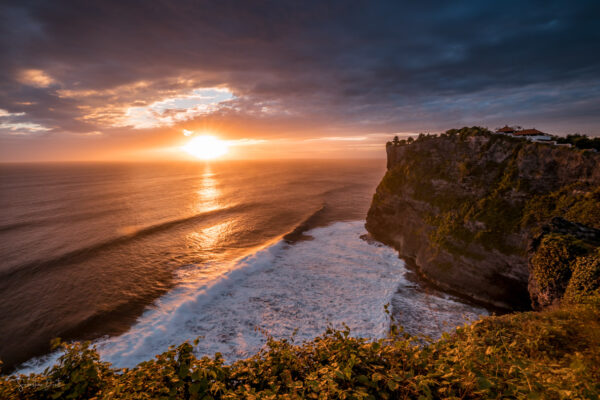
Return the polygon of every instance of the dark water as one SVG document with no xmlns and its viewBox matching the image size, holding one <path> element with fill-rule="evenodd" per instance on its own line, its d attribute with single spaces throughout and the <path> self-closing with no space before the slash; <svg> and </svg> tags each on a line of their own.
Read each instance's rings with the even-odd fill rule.
<svg viewBox="0 0 600 400">
<path fill-rule="evenodd" d="M 375 187 L 384 172 L 385 162 L 381 160 L 353 161 L 240 162 L 149 164 L 79 164 L 5 165 L 0 167 L 0 355 L 7 368 L 48 351 L 48 342 L 55 337 L 70 339 L 91 339 L 125 332 L 156 299 L 186 280 L 217 276 L 222 272 L 219 266 L 255 251 L 285 235 L 289 242 L 302 238 L 304 231 L 333 222 L 364 219 Z M 197 267 L 193 278 L 182 274 L 191 264 Z"/>
<path fill-rule="evenodd" d="M 375 187 L 384 172 L 384 160 L 318 161 L 151 164 L 24 165 L 0 167 L 0 338 L 0 357 L 9 369 L 25 361 L 19 368 L 22 372 L 39 371 L 55 362 L 58 353 L 49 354 L 50 339 L 93 339 L 103 359 L 118 367 L 131 367 L 178 343 L 198 337 L 202 338 L 195 351 L 199 356 L 221 352 L 229 362 L 256 353 L 265 343 L 264 329 L 275 337 L 308 340 L 324 332 L 327 326 L 347 324 L 355 337 L 383 337 L 390 326 L 383 307 L 391 303 L 395 317 L 411 333 L 436 336 L 486 312 L 438 292 L 431 292 L 409 277 L 405 265 L 393 249 L 372 241 L 362 240 L 365 216 Z"/>
</svg>

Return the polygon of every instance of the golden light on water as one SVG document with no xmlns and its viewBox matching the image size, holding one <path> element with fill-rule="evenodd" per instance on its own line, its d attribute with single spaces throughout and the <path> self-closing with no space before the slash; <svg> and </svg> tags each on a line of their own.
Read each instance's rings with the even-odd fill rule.
<svg viewBox="0 0 600 400">
<path fill-rule="evenodd" d="M 213 136 L 205 135 L 203 136 L 197 136 L 193 138 L 182 147 L 183 150 L 196 158 L 206 160 L 215 159 L 224 155 L 228 152 L 228 146 L 226 142 Z"/>
<path fill-rule="evenodd" d="M 214 177 L 215 174 L 211 172 L 210 167 L 206 166 L 204 174 L 202 176 L 199 187 L 197 191 L 198 201 L 194 209 L 194 213 L 201 213 L 214 210 L 220 208 L 219 200 L 221 193 L 217 186 L 217 181 Z"/>
</svg>

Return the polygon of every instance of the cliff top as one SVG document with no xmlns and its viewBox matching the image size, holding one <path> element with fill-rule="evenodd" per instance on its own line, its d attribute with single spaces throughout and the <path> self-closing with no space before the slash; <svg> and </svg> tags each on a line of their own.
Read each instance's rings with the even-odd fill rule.
<svg viewBox="0 0 600 400">
<path fill-rule="evenodd" d="M 587 150 L 593 152 L 600 152 L 600 137 L 591 138 L 585 135 L 575 134 L 571 134 L 564 137 L 546 134 L 534 129 L 506 132 L 502 129 L 492 132 L 486 128 L 476 127 L 464 127 L 460 129 L 452 129 L 440 134 L 428 134 L 420 133 L 416 139 L 412 137 L 400 140 L 397 135 L 392 140 L 387 142 L 385 146 L 402 146 L 438 137 L 445 138 L 453 138 L 457 137 L 463 140 L 472 137 L 481 136 L 488 137 L 492 136 L 499 137 L 509 140 L 514 139 L 522 141 L 532 141 L 536 143 L 559 146 L 572 147 L 582 150 Z M 533 133 L 538 133 L 552 140 L 538 140 L 537 135 L 529 135 Z"/>
</svg>

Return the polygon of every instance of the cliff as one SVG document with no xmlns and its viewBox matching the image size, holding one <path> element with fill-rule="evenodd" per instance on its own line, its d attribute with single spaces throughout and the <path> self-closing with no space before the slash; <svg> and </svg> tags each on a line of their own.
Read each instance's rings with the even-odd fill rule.
<svg viewBox="0 0 600 400">
<path fill-rule="evenodd" d="M 412 260 L 420 274 L 441 288 L 457 293 L 479 302 L 511 310 L 545 307 L 560 300 L 567 289 L 576 264 L 588 257 L 586 266 L 595 262 L 600 216 L 600 154 L 561 146 L 542 144 L 495 134 L 479 127 L 448 131 L 440 136 L 421 135 L 416 141 L 387 144 L 388 169 L 375 194 L 367 218 L 366 227 L 373 237 L 396 248 L 402 257 Z"/>
</svg>

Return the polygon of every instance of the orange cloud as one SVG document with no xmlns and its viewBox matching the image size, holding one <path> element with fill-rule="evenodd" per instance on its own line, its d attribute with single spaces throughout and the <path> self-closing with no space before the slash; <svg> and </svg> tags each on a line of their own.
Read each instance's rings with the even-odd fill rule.
<svg viewBox="0 0 600 400">
<path fill-rule="evenodd" d="M 26 69 L 21 71 L 20 72 L 17 78 L 19 82 L 29 86 L 40 88 L 45 88 L 57 82 L 45 72 L 41 70 L 35 69 Z"/>
</svg>

